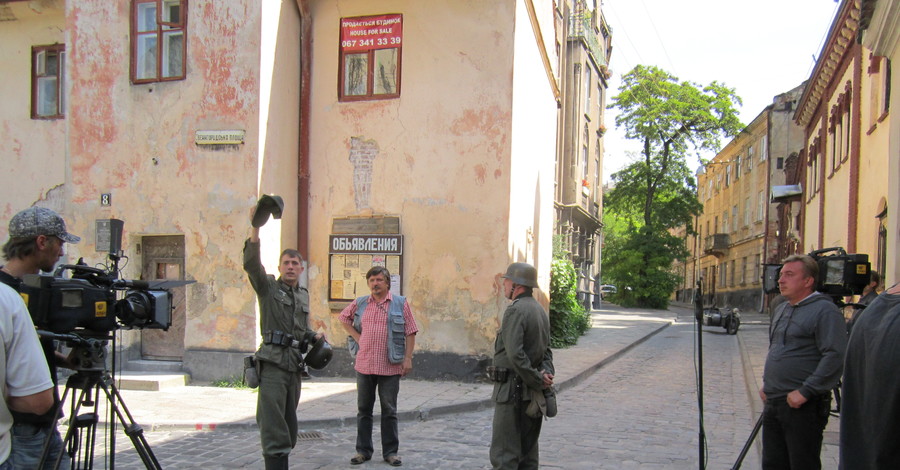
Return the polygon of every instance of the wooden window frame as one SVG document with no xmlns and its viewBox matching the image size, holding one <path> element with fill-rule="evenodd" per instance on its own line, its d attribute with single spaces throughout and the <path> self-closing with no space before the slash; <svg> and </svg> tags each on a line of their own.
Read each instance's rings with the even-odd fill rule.
<svg viewBox="0 0 900 470">
<path fill-rule="evenodd" d="M 130 74 L 132 84 L 156 83 L 160 82 L 185 80 L 187 72 L 187 42 L 188 32 L 187 17 L 188 0 L 132 0 L 130 12 Z M 182 36 L 181 47 L 181 71 L 180 75 L 163 76 L 163 62 L 166 57 L 160 51 L 163 47 L 164 37 L 173 32 L 180 31 Z M 138 46 L 141 38 L 155 36 L 157 49 L 155 69 L 155 76 L 148 78 L 138 78 L 138 64 L 140 60 Z M 138 7 L 144 4 L 156 4 L 156 29 L 152 31 L 138 31 Z M 162 21 L 164 3 L 179 3 L 179 17 L 177 22 L 166 22 Z"/>
<path fill-rule="evenodd" d="M 52 44 L 54 45 L 32 46 L 31 87 L 31 118 L 37 120 L 50 120 L 61 119 L 65 117 L 66 98 L 65 91 L 66 67 L 66 57 L 65 44 Z M 56 78 L 56 112 L 52 114 L 39 114 L 39 96 L 41 89 L 38 82 L 43 78 Z M 55 74 L 46 74 L 46 62 L 42 65 L 41 60 L 46 61 L 46 56 L 54 52 L 57 57 L 57 69 Z"/>
</svg>

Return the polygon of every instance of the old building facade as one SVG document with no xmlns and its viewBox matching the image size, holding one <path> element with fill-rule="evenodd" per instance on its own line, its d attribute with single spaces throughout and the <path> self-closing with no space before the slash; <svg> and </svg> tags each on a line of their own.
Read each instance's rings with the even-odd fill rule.
<svg viewBox="0 0 900 470">
<path fill-rule="evenodd" d="M 611 30 L 596 2 L 576 1 L 559 3 L 562 7 L 560 24 L 566 26 L 558 29 L 558 43 L 565 46 L 560 58 L 561 81 L 563 104 L 559 114 L 554 202 L 557 222 L 556 233 L 561 236 L 578 273 L 578 297 L 586 307 L 596 306 L 599 302 L 601 263 L 602 192 L 601 179 L 603 160 L 604 111 L 606 107 L 611 49 Z"/>
<path fill-rule="evenodd" d="M 261 193 L 277 193 L 285 199 L 285 216 L 263 227 L 264 259 L 274 273 L 281 248 L 298 247 L 307 262 L 304 282 L 310 291 L 311 327 L 324 333 L 339 347 L 345 343 L 336 315 L 356 296 L 365 294 L 364 269 L 377 263 L 391 267 L 393 289 L 409 298 L 422 330 L 416 343 L 421 376 L 472 379 L 484 365 L 504 306 L 499 277 L 510 262 L 525 261 L 538 267 L 541 300 L 546 304 L 553 234 L 558 113 L 563 102 L 562 67 L 554 42 L 561 34 L 562 7 L 548 0 L 458 1 L 366 0 L 160 0 L 103 1 L 25 0 L 0 4 L 0 52 L 5 58 L 3 95 L 1 155 L 10 170 L 0 178 L 6 203 L 1 209 L 3 221 L 31 204 L 51 207 L 62 213 L 83 243 L 67 246 L 67 263 L 82 257 L 91 265 L 107 260 L 96 240 L 99 227 L 110 219 L 124 220 L 122 277 L 130 279 L 184 279 L 196 282 L 180 289 L 171 330 L 121 332 L 121 358 L 136 365 L 140 359 L 175 363 L 201 381 L 237 375 L 241 357 L 256 348 L 259 337 L 255 298 L 241 267 L 241 249 L 249 231 L 249 213 Z M 599 79 L 598 65 L 593 63 L 592 81 Z"/>
</svg>

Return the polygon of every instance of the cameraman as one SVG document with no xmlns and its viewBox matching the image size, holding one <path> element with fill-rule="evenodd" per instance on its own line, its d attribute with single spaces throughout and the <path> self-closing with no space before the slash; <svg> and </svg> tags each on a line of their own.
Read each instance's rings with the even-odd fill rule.
<svg viewBox="0 0 900 470">
<path fill-rule="evenodd" d="M 48 369 L 39 354 L 40 348 L 34 327 L 21 298 L 9 287 L 0 285 L 0 339 L 4 345 L 0 353 L 0 386 L 3 392 L 3 406 L 0 406 L 0 470 L 20 468 L 34 468 L 14 466 L 11 457 L 9 430 L 13 426 L 11 412 L 45 413 L 54 406 L 53 388 Z"/>
<path fill-rule="evenodd" d="M 784 260 L 778 279 L 779 290 L 786 300 L 775 309 L 769 331 L 770 342 L 763 375 L 763 385 L 759 392 L 764 403 L 763 418 L 763 445 L 762 468 L 766 470 L 779 469 L 821 469 L 820 454 L 824 429 L 828 421 L 832 390 L 840 380 L 846 346 L 846 326 L 842 315 L 831 298 L 815 291 L 819 272 L 817 261 L 808 255 L 792 255 Z"/>
<path fill-rule="evenodd" d="M 63 247 L 65 243 L 78 243 L 81 239 L 67 232 L 64 220 L 55 211 L 40 207 L 31 207 L 16 214 L 9 222 L 9 239 L 3 247 L 3 255 L 7 262 L 0 270 L 0 281 L 17 290 L 26 274 L 37 274 L 41 271 L 50 272 L 64 253 Z M 41 414 L 13 411 L 14 425 L 12 429 L 12 452 L 9 459 L 15 468 L 36 469 L 42 457 L 44 441 L 50 436 L 50 446 L 44 468 L 51 468 L 62 448 L 62 441 L 56 425 L 56 417 L 59 400 L 57 389 L 56 365 L 67 366 L 69 363 L 64 355 L 56 351 L 53 339 L 41 337 L 40 344 L 45 356 L 53 386 L 54 404 L 49 411 Z"/>
</svg>

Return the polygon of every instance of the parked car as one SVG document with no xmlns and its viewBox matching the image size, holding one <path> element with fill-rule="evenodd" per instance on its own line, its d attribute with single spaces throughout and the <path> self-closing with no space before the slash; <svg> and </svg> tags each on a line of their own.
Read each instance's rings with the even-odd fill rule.
<svg viewBox="0 0 900 470">
<path fill-rule="evenodd" d="M 601 299 L 605 298 L 607 295 L 611 294 L 615 294 L 617 293 L 617 289 L 615 285 L 607 284 L 605 284 L 600 286 L 600 293 Z"/>
</svg>

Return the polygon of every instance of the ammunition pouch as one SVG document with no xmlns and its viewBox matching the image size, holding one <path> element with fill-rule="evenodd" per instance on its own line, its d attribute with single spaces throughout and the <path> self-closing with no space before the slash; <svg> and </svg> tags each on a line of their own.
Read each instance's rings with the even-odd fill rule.
<svg viewBox="0 0 900 470">
<path fill-rule="evenodd" d="M 291 347 L 299 349 L 303 346 L 308 344 L 308 341 L 301 342 L 295 339 L 293 335 L 284 332 L 280 330 L 266 330 L 262 335 L 264 344 L 269 345 L 274 345 L 282 347 Z"/>
<path fill-rule="evenodd" d="M 508 368 L 492 366 L 488 366 L 486 369 L 486 374 L 489 380 L 493 382 L 506 382 L 509 378 L 510 374 L 510 370 Z"/>
</svg>

